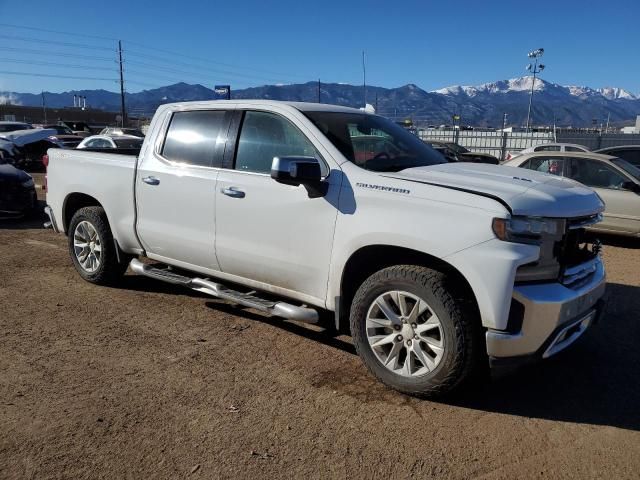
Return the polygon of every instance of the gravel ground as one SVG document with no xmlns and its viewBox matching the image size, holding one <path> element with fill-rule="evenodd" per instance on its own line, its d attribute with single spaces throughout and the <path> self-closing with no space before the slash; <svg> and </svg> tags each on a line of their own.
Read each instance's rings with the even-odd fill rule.
<svg viewBox="0 0 640 480">
<path fill-rule="evenodd" d="M 325 478 L 329 477 L 378 478 L 638 478 L 640 474 L 640 392 L 639 379 L 640 244 L 610 240 L 605 252 L 609 277 L 607 314 L 574 348 L 546 362 L 495 379 L 464 399 L 438 402 L 418 400 L 387 390 L 368 375 L 356 355 L 348 337 L 331 337 L 321 329 L 268 318 L 250 311 L 234 308 L 210 298 L 149 279 L 128 275 L 119 288 L 96 287 L 79 279 L 67 254 L 65 237 L 40 229 L 36 221 L 0 224 L 0 478 Z"/>
</svg>

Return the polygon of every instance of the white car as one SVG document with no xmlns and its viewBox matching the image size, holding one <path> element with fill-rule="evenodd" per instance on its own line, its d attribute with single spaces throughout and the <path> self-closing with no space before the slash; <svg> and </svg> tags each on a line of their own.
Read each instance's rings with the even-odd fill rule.
<svg viewBox="0 0 640 480">
<path fill-rule="evenodd" d="M 84 138 L 76 148 L 79 149 L 140 149 L 143 143 L 143 139 L 135 136 L 121 135 L 114 136 L 106 135 L 95 135 Z"/>
<path fill-rule="evenodd" d="M 517 152 L 508 152 L 505 160 L 510 160 L 524 154 L 543 152 L 589 152 L 590 150 L 583 145 L 564 143 L 548 143 L 530 147 Z"/>
<path fill-rule="evenodd" d="M 591 189 L 551 175 L 486 164 L 450 163 L 421 140 L 386 118 L 355 109 L 329 105 L 252 100 L 178 103 L 159 106 L 138 156 L 63 149 L 49 150 L 47 213 L 54 230 L 67 233 L 70 258 L 82 279 L 97 284 L 118 283 L 129 265 L 134 272 L 294 321 L 316 323 L 330 312 L 338 329 L 349 331 L 364 365 L 382 382 L 402 392 L 422 396 L 443 394 L 462 387 L 491 366 L 548 358 L 572 344 L 601 314 L 606 275 L 597 244 L 583 237 L 584 227 L 599 221 L 605 205 Z M 355 151 L 353 140 L 362 135 L 382 137 L 365 151 Z M 150 258 L 155 264 L 139 261 L 137 257 Z"/>
</svg>

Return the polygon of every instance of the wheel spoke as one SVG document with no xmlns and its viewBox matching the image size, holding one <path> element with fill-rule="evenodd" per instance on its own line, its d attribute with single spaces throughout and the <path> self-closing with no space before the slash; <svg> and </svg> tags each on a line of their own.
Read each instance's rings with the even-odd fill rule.
<svg viewBox="0 0 640 480">
<path fill-rule="evenodd" d="M 408 317 L 410 322 L 416 322 L 420 315 L 421 315 L 428 309 L 428 305 L 423 301 L 419 299 L 415 304 L 412 309 Z"/>
<path fill-rule="evenodd" d="M 421 341 L 423 341 L 433 350 L 436 355 L 440 355 L 444 350 L 444 348 L 441 340 L 437 340 L 433 338 L 429 337 L 422 337 Z"/>
<path fill-rule="evenodd" d="M 372 323 L 377 324 L 374 326 L 385 327 L 390 327 L 392 326 L 392 322 L 390 320 L 371 317 L 370 316 L 367 320 Z"/>
<path fill-rule="evenodd" d="M 372 347 L 378 347 L 389 344 L 394 342 L 397 336 L 395 333 L 388 335 L 381 335 L 369 337 L 369 342 Z"/>
<path fill-rule="evenodd" d="M 399 354 L 403 347 L 402 342 L 396 342 L 393 346 L 386 359 L 383 363 L 392 370 L 397 369 L 398 365 L 399 358 Z"/>
<path fill-rule="evenodd" d="M 389 320 L 393 322 L 398 322 L 399 320 L 398 316 L 395 313 L 385 298 L 382 296 L 377 299 L 376 303 L 381 311 L 385 316 Z"/>
<path fill-rule="evenodd" d="M 436 366 L 434 362 L 423 350 L 418 341 L 414 345 L 413 352 L 416 357 L 425 368 L 430 371 Z"/>
</svg>

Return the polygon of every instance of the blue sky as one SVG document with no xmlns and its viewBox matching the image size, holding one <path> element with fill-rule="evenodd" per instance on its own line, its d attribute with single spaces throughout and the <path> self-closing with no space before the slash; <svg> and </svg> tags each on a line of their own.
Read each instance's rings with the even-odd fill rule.
<svg viewBox="0 0 640 480">
<path fill-rule="evenodd" d="M 412 83 L 429 90 L 455 84 L 476 84 L 524 75 L 528 51 L 544 46 L 546 68 L 543 78 L 559 84 L 621 87 L 640 94 L 639 29 L 640 1 L 616 1 L 591 5 L 584 1 L 434 2 L 429 0 L 396 2 L 342 0 L 312 1 L 151 1 L 65 2 L 0 0 L 0 91 L 34 92 L 101 88 L 116 91 L 115 39 L 122 39 L 125 52 L 125 77 L 128 91 L 138 91 L 180 81 L 207 85 L 230 83 L 234 88 L 274 83 L 292 83 L 321 78 L 325 82 L 362 83 L 361 52 L 366 50 L 367 84 L 391 87 Z M 6 72 L 75 77 L 106 78 L 98 80 L 13 75 Z M 80 37 L 45 31 L 52 30 L 105 38 Z M 34 29 L 18 29 L 7 25 L 17 25 Z"/>
</svg>

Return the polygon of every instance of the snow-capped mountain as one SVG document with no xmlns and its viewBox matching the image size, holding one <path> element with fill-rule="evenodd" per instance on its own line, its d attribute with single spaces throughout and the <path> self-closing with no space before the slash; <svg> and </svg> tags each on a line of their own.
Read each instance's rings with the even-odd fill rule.
<svg viewBox="0 0 640 480">
<path fill-rule="evenodd" d="M 524 76 L 506 80 L 487 83 L 475 86 L 460 86 L 456 85 L 434 90 L 431 92 L 446 95 L 458 95 L 463 94 L 472 97 L 485 93 L 492 94 L 496 93 L 503 94 L 515 92 L 530 92 L 533 80 L 533 76 Z M 586 86 L 563 86 L 549 82 L 540 78 L 536 78 L 534 92 L 553 91 L 565 91 L 569 94 L 578 97 L 601 96 L 609 100 L 620 99 L 636 100 L 639 98 L 623 88 L 607 87 L 594 89 Z"/>
<path fill-rule="evenodd" d="M 528 76 L 471 86 L 452 86 L 428 92 L 413 83 L 392 89 L 367 85 L 367 102 L 376 104 L 378 113 L 396 119 L 412 118 L 424 125 L 450 123 L 453 114 L 461 115 L 461 124 L 484 126 L 498 126 L 502 124 L 503 114 L 508 113 L 508 125 L 521 125 L 525 124 L 532 77 Z M 632 122 L 640 112 L 640 98 L 623 89 L 609 87 L 597 89 L 581 86 L 563 86 L 536 78 L 532 115 L 533 125 L 557 123 L 557 125 L 588 126 L 609 118 L 611 122 Z M 151 114 L 161 104 L 169 102 L 213 99 L 215 93 L 207 86 L 179 83 L 161 88 L 126 94 L 126 105 L 129 110 Z M 318 97 L 317 81 L 299 84 L 267 85 L 232 91 L 232 98 L 286 100 L 316 102 Z M 90 107 L 119 111 L 121 99 L 117 93 L 103 90 L 83 90 L 58 93 L 45 92 L 47 106 L 58 108 L 73 105 L 73 94 L 85 96 Z M 363 106 L 363 86 L 340 83 L 321 83 L 321 102 L 356 107 Z M 41 106 L 42 95 L 7 92 L 10 103 L 34 106 Z"/>
</svg>

